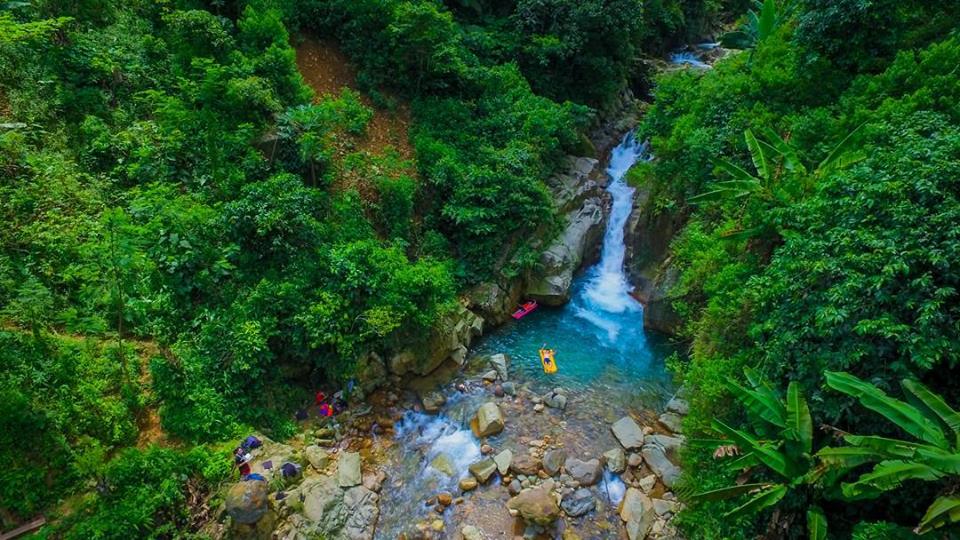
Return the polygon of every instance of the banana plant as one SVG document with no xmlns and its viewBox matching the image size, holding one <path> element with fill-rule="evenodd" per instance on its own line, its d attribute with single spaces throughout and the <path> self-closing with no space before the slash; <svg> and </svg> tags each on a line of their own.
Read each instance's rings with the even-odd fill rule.
<svg viewBox="0 0 960 540">
<path fill-rule="evenodd" d="M 746 22 L 736 30 L 723 34 L 720 39 L 720 45 L 726 48 L 743 50 L 753 49 L 758 43 L 771 35 L 790 18 L 796 5 L 796 0 L 785 0 L 781 3 L 774 0 L 754 0 L 754 9 L 748 12 Z"/>
<path fill-rule="evenodd" d="M 865 464 L 876 463 L 871 471 L 861 475 L 855 482 L 841 484 L 844 497 L 851 499 L 874 498 L 911 480 L 936 481 L 960 476 L 960 413 L 948 405 L 942 397 L 916 381 L 903 380 L 901 384 L 909 403 L 889 396 L 879 388 L 852 375 L 842 372 L 826 372 L 826 382 L 828 387 L 855 398 L 865 407 L 881 415 L 911 436 L 913 440 L 904 440 L 875 436 L 845 435 L 844 440 L 849 446 L 823 448 L 816 454 L 825 465 L 847 471 Z M 931 504 L 915 530 L 919 533 L 924 533 L 949 523 L 960 521 L 960 496 L 945 495 L 938 498 Z"/>
<path fill-rule="evenodd" d="M 743 454 L 730 465 L 736 468 L 763 466 L 776 476 L 778 480 L 739 484 L 694 494 L 691 501 L 721 500 L 747 495 L 751 497 L 742 504 L 726 513 L 725 517 L 754 513 L 778 504 L 792 490 L 799 490 L 822 482 L 823 469 L 816 466 L 813 456 L 813 427 L 808 405 L 795 381 L 788 385 L 785 399 L 781 398 L 777 391 L 749 370 L 746 375 L 751 389 L 732 382 L 727 386 L 747 411 L 754 433 L 736 429 L 716 418 L 712 424 L 714 430 L 728 438 L 712 441 L 720 447 L 734 442 Z M 826 539 L 826 520 L 820 508 L 812 505 L 806 514 L 810 539 Z"/>
</svg>

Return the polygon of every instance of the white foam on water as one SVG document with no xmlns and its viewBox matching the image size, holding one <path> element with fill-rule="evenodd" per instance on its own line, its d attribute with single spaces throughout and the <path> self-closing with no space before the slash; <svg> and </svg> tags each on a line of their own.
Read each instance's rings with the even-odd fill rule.
<svg viewBox="0 0 960 540">
<path fill-rule="evenodd" d="M 633 134 L 629 134 L 611 153 L 610 162 L 607 170 L 610 180 L 607 190 L 612 196 L 612 206 L 601 249 L 601 261 L 590 270 L 591 274 L 585 293 L 586 298 L 591 307 L 611 313 L 620 313 L 640 310 L 640 304 L 630 295 L 631 289 L 624 270 L 624 264 L 626 247 L 624 242 L 625 226 L 632 210 L 634 189 L 627 184 L 625 177 L 630 168 L 638 161 L 647 157 L 647 144 L 638 142 Z"/>
<path fill-rule="evenodd" d="M 702 61 L 696 53 L 687 51 L 671 53 L 670 58 L 670 62 L 679 65 L 688 65 L 700 69 L 711 69 L 710 65 Z"/>
<path fill-rule="evenodd" d="M 603 479 L 603 491 L 606 495 L 609 502 L 614 505 L 619 505 L 623 498 L 626 490 L 626 485 L 619 476 L 612 473 L 608 470 L 604 470 Z"/>
<path fill-rule="evenodd" d="M 434 416 L 419 412 L 407 411 L 396 427 L 397 439 L 413 437 L 412 444 L 424 450 L 424 460 L 428 464 L 440 454 L 447 454 L 459 478 L 466 476 L 470 464 L 480 460 L 481 455 L 479 442 L 470 430 L 462 427 L 444 415 Z M 428 466 L 423 468 L 425 474 L 442 474 Z"/>
</svg>

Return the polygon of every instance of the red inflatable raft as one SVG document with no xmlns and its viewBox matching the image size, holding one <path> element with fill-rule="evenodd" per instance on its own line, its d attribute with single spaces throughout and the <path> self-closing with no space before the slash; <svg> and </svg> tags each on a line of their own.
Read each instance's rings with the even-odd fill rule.
<svg viewBox="0 0 960 540">
<path fill-rule="evenodd" d="M 513 318 L 518 320 L 522 318 L 528 314 L 533 311 L 538 307 L 538 303 L 534 300 L 525 303 L 521 305 L 519 309 L 512 314 Z"/>
</svg>

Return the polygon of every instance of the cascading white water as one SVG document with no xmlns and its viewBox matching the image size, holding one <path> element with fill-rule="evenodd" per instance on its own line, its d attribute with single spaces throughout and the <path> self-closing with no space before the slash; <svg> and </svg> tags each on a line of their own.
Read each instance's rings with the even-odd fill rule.
<svg viewBox="0 0 960 540">
<path fill-rule="evenodd" d="M 711 65 L 702 61 L 701 57 L 698 53 L 689 51 L 681 51 L 670 54 L 670 62 L 674 64 L 683 65 L 689 65 L 695 68 L 702 69 L 711 69 Z"/>
<path fill-rule="evenodd" d="M 611 180 L 607 189 L 612 198 L 612 206 L 601 249 L 601 260 L 591 271 L 585 294 L 593 306 L 610 313 L 639 310 L 641 305 L 630 295 L 631 288 L 624 270 L 624 263 L 626 247 L 624 242 L 625 226 L 632 209 L 634 189 L 627 184 L 625 177 L 629 169 L 640 159 L 649 159 L 646 143 L 638 142 L 632 132 L 612 151 L 607 172 Z"/>
</svg>

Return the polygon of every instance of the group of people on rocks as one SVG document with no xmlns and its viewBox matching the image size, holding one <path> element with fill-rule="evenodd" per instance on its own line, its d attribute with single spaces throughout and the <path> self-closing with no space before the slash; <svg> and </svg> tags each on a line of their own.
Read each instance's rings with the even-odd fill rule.
<svg viewBox="0 0 960 540">
<path fill-rule="evenodd" d="M 250 435 L 238 446 L 235 449 L 233 453 L 236 466 L 238 467 L 242 481 L 268 481 L 261 474 L 252 472 L 250 464 L 253 459 L 251 451 L 262 446 L 262 442 L 257 437 Z M 280 467 L 280 472 L 285 478 L 298 476 L 301 472 L 301 465 L 291 462 L 285 462 Z M 267 461 L 261 465 L 266 470 L 273 470 L 273 462 Z"/>
</svg>

